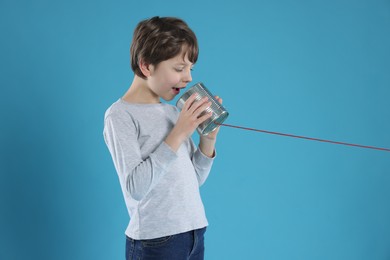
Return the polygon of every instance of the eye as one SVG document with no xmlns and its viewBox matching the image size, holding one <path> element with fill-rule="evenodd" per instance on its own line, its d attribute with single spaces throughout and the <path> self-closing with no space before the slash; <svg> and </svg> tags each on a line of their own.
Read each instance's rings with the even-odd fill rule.
<svg viewBox="0 0 390 260">
<path fill-rule="evenodd" d="M 184 71 L 183 70 L 183 68 L 175 68 L 175 71 L 180 72 Z"/>
</svg>

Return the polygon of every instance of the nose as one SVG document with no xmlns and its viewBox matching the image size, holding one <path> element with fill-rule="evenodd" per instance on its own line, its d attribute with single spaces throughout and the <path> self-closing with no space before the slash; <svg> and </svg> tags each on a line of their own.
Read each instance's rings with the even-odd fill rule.
<svg viewBox="0 0 390 260">
<path fill-rule="evenodd" d="M 192 81 L 192 79 L 191 70 L 188 70 L 188 71 L 183 78 L 183 81 L 186 83 L 188 83 Z"/>
</svg>

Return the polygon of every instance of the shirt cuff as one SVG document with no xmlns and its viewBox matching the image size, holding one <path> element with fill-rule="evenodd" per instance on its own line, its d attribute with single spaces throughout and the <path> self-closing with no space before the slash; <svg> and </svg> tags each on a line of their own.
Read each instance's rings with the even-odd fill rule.
<svg viewBox="0 0 390 260">
<path fill-rule="evenodd" d="M 207 168 L 211 167 L 212 164 L 214 159 L 216 156 L 216 151 L 214 148 L 214 153 L 212 158 L 209 157 L 202 153 L 201 149 L 198 147 L 194 154 L 194 159 L 197 164 L 200 168 Z"/>
</svg>

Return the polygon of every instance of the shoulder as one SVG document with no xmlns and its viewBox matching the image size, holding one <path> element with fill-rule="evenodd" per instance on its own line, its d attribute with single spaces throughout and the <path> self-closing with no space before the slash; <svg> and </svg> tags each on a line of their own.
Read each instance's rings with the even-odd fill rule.
<svg viewBox="0 0 390 260">
<path fill-rule="evenodd" d="M 105 120 L 118 119 L 122 121 L 144 121 L 151 118 L 161 117 L 163 115 L 167 116 L 170 118 L 177 118 L 180 112 L 180 111 L 177 107 L 167 103 L 153 104 L 134 104 L 128 103 L 120 99 L 115 102 L 106 110 L 105 115 Z"/>
<path fill-rule="evenodd" d="M 133 120 L 133 116 L 131 115 L 135 112 L 131 110 L 131 106 L 126 106 L 121 99 L 120 99 L 115 102 L 106 110 L 104 118 L 105 121 L 110 120 L 114 120 L 118 119 L 122 121 L 130 120 L 132 121 Z"/>
<path fill-rule="evenodd" d="M 130 108 L 119 99 L 119 100 L 115 102 L 106 110 L 104 118 L 104 131 L 114 133 L 114 132 L 118 133 L 122 133 L 126 132 L 127 134 L 132 133 L 137 133 L 139 128 L 138 124 L 139 125 Z"/>
</svg>

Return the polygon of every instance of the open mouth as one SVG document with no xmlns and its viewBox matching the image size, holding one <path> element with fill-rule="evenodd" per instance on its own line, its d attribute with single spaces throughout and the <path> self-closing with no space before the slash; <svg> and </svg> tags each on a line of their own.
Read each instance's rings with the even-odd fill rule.
<svg viewBox="0 0 390 260">
<path fill-rule="evenodd" d="M 180 93 L 181 88 L 174 87 L 172 88 L 176 94 Z"/>
</svg>

